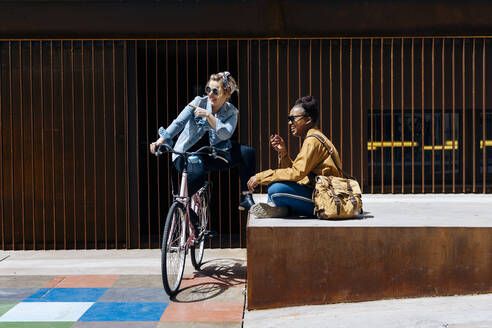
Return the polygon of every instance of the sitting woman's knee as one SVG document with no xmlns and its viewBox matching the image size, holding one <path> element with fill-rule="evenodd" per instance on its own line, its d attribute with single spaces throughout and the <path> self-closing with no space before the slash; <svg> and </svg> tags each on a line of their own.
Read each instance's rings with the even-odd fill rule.
<svg viewBox="0 0 492 328">
<path fill-rule="evenodd" d="M 284 192 L 285 186 L 285 184 L 281 182 L 274 182 L 268 186 L 268 195 L 272 196 L 270 195 L 274 194 Z"/>
</svg>

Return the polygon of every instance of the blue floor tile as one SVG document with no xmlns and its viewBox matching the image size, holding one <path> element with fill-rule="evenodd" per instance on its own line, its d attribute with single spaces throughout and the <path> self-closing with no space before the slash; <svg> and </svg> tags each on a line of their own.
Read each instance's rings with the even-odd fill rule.
<svg viewBox="0 0 492 328">
<path fill-rule="evenodd" d="M 168 303 L 107 303 L 101 302 L 93 305 L 78 321 L 159 321 Z"/>
<path fill-rule="evenodd" d="M 24 302 L 96 302 L 107 290 L 107 288 L 55 288 L 51 289 L 47 288 L 40 288 L 37 292 L 33 294 L 29 297 L 24 300 Z"/>
</svg>

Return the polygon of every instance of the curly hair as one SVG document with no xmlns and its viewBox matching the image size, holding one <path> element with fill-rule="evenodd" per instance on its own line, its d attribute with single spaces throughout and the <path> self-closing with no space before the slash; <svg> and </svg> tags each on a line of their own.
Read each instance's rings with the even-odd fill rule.
<svg viewBox="0 0 492 328">
<path fill-rule="evenodd" d="M 297 99 L 295 103 L 295 106 L 299 106 L 303 108 L 307 115 L 312 118 L 313 125 L 317 123 L 319 115 L 319 109 L 317 100 L 312 96 L 311 95 L 307 95 Z"/>
<path fill-rule="evenodd" d="M 222 82 L 221 85 L 228 98 L 235 92 L 239 90 L 238 86 L 235 80 L 231 75 L 229 72 L 225 71 L 224 72 L 220 72 L 215 74 L 210 75 L 209 82 L 208 80 L 207 85 L 212 81 Z"/>
</svg>

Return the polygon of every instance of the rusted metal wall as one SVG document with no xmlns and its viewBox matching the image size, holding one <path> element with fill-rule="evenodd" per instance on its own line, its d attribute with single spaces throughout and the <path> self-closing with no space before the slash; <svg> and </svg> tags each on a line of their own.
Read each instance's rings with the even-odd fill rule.
<svg viewBox="0 0 492 328">
<path fill-rule="evenodd" d="M 278 226 L 273 223 L 268 226 L 248 226 L 248 267 L 248 310 L 294 306 L 416 297 L 427 297 L 491 293 L 490 277 L 492 273 L 491 227 L 399 227 L 295 226 Z"/>
<path fill-rule="evenodd" d="M 155 139 L 159 125 L 167 126 L 192 97 L 202 94 L 208 75 L 228 69 L 238 81 L 241 92 L 230 99 L 240 110 L 239 124 L 233 138 L 256 148 L 258 171 L 276 166 L 276 155 L 267 142 L 268 135 L 275 133 L 285 136 L 291 155 L 296 155 L 301 141 L 288 135 L 287 118 L 289 109 L 299 96 L 311 94 L 318 98 L 321 110 L 320 127 L 339 150 L 345 170 L 358 178 L 365 193 L 491 192 L 492 158 L 490 148 L 492 144 L 492 112 L 490 108 L 491 50 L 489 37 L 428 37 L 420 38 L 219 39 L 123 40 L 0 40 L 0 192 L 1 249 L 128 248 L 159 247 L 160 234 L 170 198 L 169 176 L 173 171 L 168 158 L 157 159 L 148 153 L 148 144 Z M 211 175 L 215 190 L 210 228 L 221 233 L 209 247 L 245 247 L 245 215 L 237 212 L 239 197 L 238 168 Z"/>
</svg>

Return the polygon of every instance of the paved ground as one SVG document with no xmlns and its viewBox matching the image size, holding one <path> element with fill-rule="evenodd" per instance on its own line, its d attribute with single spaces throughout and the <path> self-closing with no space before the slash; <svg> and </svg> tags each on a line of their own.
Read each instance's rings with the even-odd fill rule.
<svg viewBox="0 0 492 328">
<path fill-rule="evenodd" d="M 181 286 L 181 291 L 173 300 L 168 298 L 162 288 L 160 272 L 160 250 L 19 251 L 11 252 L 0 251 L 0 327 L 60 328 L 71 327 L 103 328 L 152 327 L 225 327 L 265 328 L 272 327 L 376 327 L 380 328 L 407 327 L 436 328 L 492 328 L 492 294 L 468 296 L 440 297 L 296 307 L 256 311 L 244 311 L 246 275 L 246 249 L 210 250 L 206 249 L 203 270 L 195 272 L 189 261 L 185 269 L 185 278 Z M 470 221 L 458 220 L 450 225 L 490 227 L 492 220 L 489 208 L 490 196 L 456 195 L 436 198 L 430 194 L 407 199 L 422 203 L 414 211 L 436 213 L 449 210 L 452 203 L 465 202 L 468 210 L 474 213 Z M 408 212 L 401 212 L 401 202 L 408 198 L 391 195 L 371 196 L 364 198 L 366 211 L 376 215 L 381 208 L 394 207 L 393 224 L 418 224 L 414 222 L 401 223 L 402 217 L 408 217 Z M 377 216 L 353 224 L 379 224 Z"/>
<path fill-rule="evenodd" d="M 189 262 L 185 269 L 186 276 L 181 286 L 182 290 L 175 299 L 169 300 L 161 286 L 159 250 L 37 251 L 0 252 L 0 327 L 61 328 L 69 327 L 104 328 L 154 327 L 239 328 L 243 323 L 244 290 L 246 277 L 246 251 L 239 249 L 207 250 L 203 271 L 195 272 Z M 244 328 L 293 327 L 359 327 L 484 328 L 492 328 L 492 294 L 483 295 L 425 298 L 297 307 L 244 312 Z"/>
<path fill-rule="evenodd" d="M 244 317 L 244 328 L 267 328 L 280 327 L 284 328 L 299 327 L 323 327 L 352 328 L 356 327 L 385 328 L 492 328 L 492 294 L 485 295 L 440 297 L 407 299 L 325 305 L 293 307 L 269 310 L 247 311 Z"/>
<path fill-rule="evenodd" d="M 241 327 L 244 307 L 246 271 L 245 250 L 206 250 L 205 262 L 200 272 L 195 272 L 189 262 L 185 269 L 185 276 L 181 285 L 181 291 L 171 300 L 163 291 L 160 272 L 160 250 L 110 251 L 74 251 L 0 252 L 0 328 L 28 327 L 32 328 L 99 327 Z"/>
</svg>

